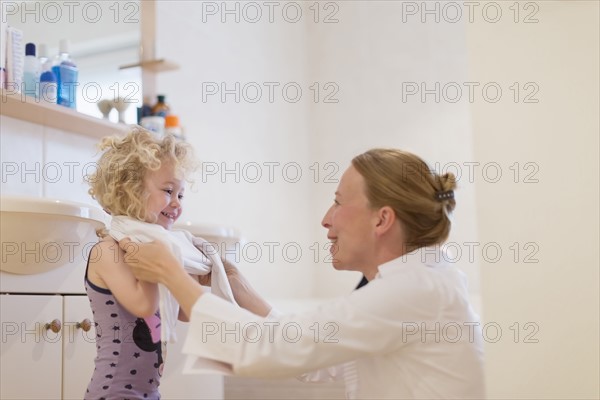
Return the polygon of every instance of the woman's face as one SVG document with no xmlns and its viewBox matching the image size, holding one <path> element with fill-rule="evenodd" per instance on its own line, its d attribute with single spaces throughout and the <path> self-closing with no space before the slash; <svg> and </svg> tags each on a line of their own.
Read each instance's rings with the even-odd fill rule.
<svg viewBox="0 0 600 400">
<path fill-rule="evenodd" d="M 148 197 L 146 208 L 146 221 L 160 225 L 169 231 L 181 214 L 182 210 L 182 202 L 185 185 L 185 181 L 178 178 L 175 168 L 172 162 L 163 161 L 159 170 L 146 172 L 145 181 L 145 187 Z"/>
<path fill-rule="evenodd" d="M 336 192 L 334 203 L 327 212 L 322 221 L 322 225 L 328 230 L 327 236 L 332 242 L 331 251 L 334 268 L 340 270 L 354 270 L 363 272 L 375 268 L 374 245 L 375 241 L 374 229 L 378 222 L 377 211 L 370 207 L 365 191 L 365 184 L 364 179 L 352 165 L 346 170 L 341 179 Z"/>
</svg>

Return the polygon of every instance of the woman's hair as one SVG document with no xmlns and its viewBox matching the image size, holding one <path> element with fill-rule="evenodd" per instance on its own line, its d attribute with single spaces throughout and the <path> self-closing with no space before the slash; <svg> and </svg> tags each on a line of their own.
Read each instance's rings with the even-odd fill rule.
<svg viewBox="0 0 600 400">
<path fill-rule="evenodd" d="M 406 236 L 405 243 L 409 252 L 418 248 L 443 243 L 449 235 L 451 226 L 449 215 L 455 208 L 454 191 L 456 187 L 456 181 L 453 173 L 447 173 L 440 175 L 431 170 L 427 164 L 419 157 L 408 152 L 394 149 L 372 149 L 354 158 L 351 163 L 364 179 L 365 183 L 366 195 L 372 207 L 377 208 L 388 206 L 393 209 L 397 218 L 401 221 Z"/>
<path fill-rule="evenodd" d="M 145 189 L 145 177 L 148 172 L 158 170 L 164 162 L 172 162 L 177 172 L 184 178 L 195 166 L 192 147 L 188 144 L 177 139 L 170 134 L 158 139 L 153 133 L 142 128 L 136 127 L 125 136 L 114 136 L 103 138 L 98 147 L 103 152 L 97 164 L 97 169 L 88 179 L 90 186 L 89 193 L 110 215 L 124 215 L 140 220 L 144 220 L 146 203 L 148 198 L 148 194 Z"/>
</svg>

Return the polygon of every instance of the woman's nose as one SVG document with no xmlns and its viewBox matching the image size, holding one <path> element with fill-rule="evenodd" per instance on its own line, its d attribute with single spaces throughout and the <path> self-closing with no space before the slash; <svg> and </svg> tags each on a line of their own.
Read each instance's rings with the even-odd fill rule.
<svg viewBox="0 0 600 400">
<path fill-rule="evenodd" d="M 328 229 L 331 227 L 331 219 L 330 217 L 333 206 L 331 206 L 326 213 L 323 218 L 321 224 L 324 227 Z"/>
</svg>

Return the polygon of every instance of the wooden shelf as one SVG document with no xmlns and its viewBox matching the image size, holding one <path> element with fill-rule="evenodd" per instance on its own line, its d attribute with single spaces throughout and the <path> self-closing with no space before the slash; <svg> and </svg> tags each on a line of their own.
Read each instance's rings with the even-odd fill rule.
<svg viewBox="0 0 600 400">
<path fill-rule="evenodd" d="M 179 69 L 179 65 L 173 62 L 169 61 L 165 59 L 158 59 L 154 60 L 147 60 L 132 64 L 124 65 L 119 67 L 119 69 L 126 69 L 130 68 L 141 67 L 142 69 L 157 73 L 161 72 L 172 71 Z"/>
<path fill-rule="evenodd" d="M 2 115 L 61 130 L 74 132 L 83 135 L 99 138 L 106 136 L 117 134 L 123 134 L 130 130 L 129 126 L 125 124 L 118 124 L 108 121 L 83 114 L 69 108 L 53 104 L 48 104 L 40 102 L 34 98 L 20 94 L 14 94 L 8 93 L 4 90 L 0 90 L 0 115 Z"/>
</svg>

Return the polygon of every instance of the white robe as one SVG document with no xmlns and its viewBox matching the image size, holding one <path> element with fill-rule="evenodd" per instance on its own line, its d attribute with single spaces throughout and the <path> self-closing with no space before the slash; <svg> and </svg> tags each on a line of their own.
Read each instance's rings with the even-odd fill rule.
<svg viewBox="0 0 600 400">
<path fill-rule="evenodd" d="M 322 305 L 313 311 L 284 315 L 274 319 L 260 318 L 213 295 L 202 295 L 193 307 L 190 326 L 183 351 L 190 355 L 188 366 L 191 372 L 217 372 L 253 377 L 283 378 L 297 376 L 312 370 L 322 370 L 312 374 L 312 378 L 321 379 L 343 375 L 347 385 L 347 398 L 476 398 L 485 398 L 483 368 L 483 341 L 479 319 L 469 304 L 465 277 L 459 270 L 445 261 L 444 254 L 434 249 L 422 249 L 381 265 L 377 277 L 366 286 L 346 296 Z M 209 359 L 218 369 L 205 362 Z M 310 373 L 304 377 L 312 381 Z M 336 368 L 322 369 L 337 364 Z"/>
<path fill-rule="evenodd" d="M 149 223 L 124 216 L 113 216 L 108 234 L 117 241 L 128 238 L 134 242 L 146 243 L 158 240 L 164 242 L 170 249 L 179 262 L 190 275 L 206 275 L 211 273 L 211 292 L 236 305 L 226 273 L 219 254 L 210 243 L 201 238 L 193 236 L 190 232 L 183 230 L 166 230 L 159 224 Z M 179 306 L 175 299 L 165 287 L 159 284 L 159 306 L 161 318 L 161 341 L 176 342 L 175 326 L 178 316 Z M 135 259 L 135 251 L 130 256 L 131 261 Z"/>
</svg>

